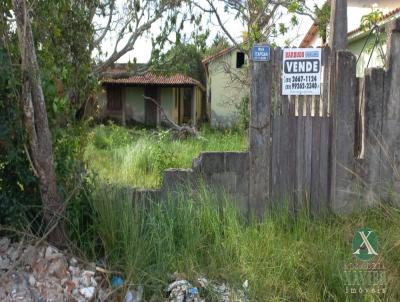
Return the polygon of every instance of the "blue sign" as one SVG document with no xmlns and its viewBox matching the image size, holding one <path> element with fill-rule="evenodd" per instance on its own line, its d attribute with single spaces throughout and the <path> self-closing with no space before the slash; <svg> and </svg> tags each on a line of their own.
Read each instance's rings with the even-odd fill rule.
<svg viewBox="0 0 400 302">
<path fill-rule="evenodd" d="M 255 61 L 270 61 L 270 47 L 266 45 L 254 45 L 252 49 L 252 60 Z"/>
</svg>

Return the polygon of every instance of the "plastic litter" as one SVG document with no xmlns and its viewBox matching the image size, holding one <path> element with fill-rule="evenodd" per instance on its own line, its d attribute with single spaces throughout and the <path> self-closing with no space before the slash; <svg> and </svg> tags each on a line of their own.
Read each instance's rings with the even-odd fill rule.
<svg viewBox="0 0 400 302">
<path fill-rule="evenodd" d="M 136 291 L 129 289 L 126 294 L 124 302 L 142 302 L 143 293 L 144 289 L 142 285 L 139 285 Z"/>
<path fill-rule="evenodd" d="M 111 281 L 111 285 L 114 287 L 118 287 L 123 285 L 124 283 L 124 279 L 122 277 L 118 276 L 114 276 Z"/>
</svg>

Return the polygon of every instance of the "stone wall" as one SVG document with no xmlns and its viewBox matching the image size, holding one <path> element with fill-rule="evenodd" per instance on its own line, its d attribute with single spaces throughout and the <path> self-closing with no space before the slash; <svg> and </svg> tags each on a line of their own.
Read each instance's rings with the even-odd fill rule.
<svg viewBox="0 0 400 302">
<path fill-rule="evenodd" d="M 248 213 L 249 171 L 249 154 L 246 152 L 202 152 L 198 158 L 193 159 L 192 169 L 168 169 L 164 171 L 162 187 L 156 190 L 134 190 L 134 200 L 140 200 L 145 202 L 149 200 L 164 200 L 178 192 L 184 186 L 190 186 L 194 191 L 203 184 L 209 189 L 220 194 L 227 194 L 237 205 L 240 210 L 244 213 Z"/>
</svg>

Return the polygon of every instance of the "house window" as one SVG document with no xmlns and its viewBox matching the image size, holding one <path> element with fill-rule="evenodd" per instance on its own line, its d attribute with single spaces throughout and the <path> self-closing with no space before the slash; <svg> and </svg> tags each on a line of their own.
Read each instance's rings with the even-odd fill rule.
<svg viewBox="0 0 400 302">
<path fill-rule="evenodd" d="M 236 55 L 236 68 L 241 68 L 245 63 L 245 54 L 242 52 L 237 52 Z"/>
<path fill-rule="evenodd" d="M 108 87 L 107 90 L 107 109 L 111 111 L 118 111 L 122 110 L 122 93 L 120 88 L 118 87 Z"/>
</svg>

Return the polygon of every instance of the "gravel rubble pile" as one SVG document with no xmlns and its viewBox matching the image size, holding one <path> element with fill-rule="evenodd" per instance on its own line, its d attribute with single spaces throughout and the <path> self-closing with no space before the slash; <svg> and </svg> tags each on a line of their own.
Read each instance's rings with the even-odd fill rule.
<svg viewBox="0 0 400 302">
<path fill-rule="evenodd" d="M 201 296 L 201 293 L 207 292 L 209 297 L 210 293 L 213 297 L 213 301 L 224 302 L 248 302 L 247 296 L 248 288 L 248 281 L 246 280 L 242 286 L 244 288 L 239 290 L 230 288 L 229 286 L 224 283 L 218 284 L 211 282 L 204 277 L 200 278 L 195 281 L 198 287 L 193 286 L 190 282 L 184 279 L 178 279 L 170 284 L 166 290 L 169 295 L 168 302 L 203 302 L 211 300 L 207 299 Z"/>
<path fill-rule="evenodd" d="M 18 243 L 11 243 L 8 238 L 0 238 L 0 301 L 28 301 L 41 302 L 62 301 L 73 302 L 102 301 L 102 299 L 97 297 L 105 296 L 105 292 L 99 286 L 102 276 L 96 276 L 95 264 L 91 267 L 86 267 L 78 262 L 74 257 L 68 258 L 57 249 L 51 246 L 42 245 L 38 247 L 31 245 L 22 245 Z"/>
<path fill-rule="evenodd" d="M 0 302 L 24 301 L 29 302 L 94 302 L 113 301 L 115 291 L 119 289 L 126 290 L 124 298 L 120 299 L 124 302 L 144 302 L 143 298 L 144 288 L 140 284 L 135 290 L 130 288 L 126 289 L 125 281 L 120 277 L 114 276 L 110 285 L 106 279 L 110 277 L 104 274 L 105 270 L 93 264 L 83 264 L 73 257 L 68 257 L 55 247 L 48 245 L 35 246 L 30 244 L 11 243 L 9 238 L 0 238 Z M 174 278 L 165 291 L 166 295 L 159 301 L 166 302 L 202 302 L 209 301 L 211 295 L 213 301 L 226 302 L 247 302 L 248 281 L 243 282 L 243 289 L 233 289 L 224 283 L 215 283 L 203 278 L 194 279 L 195 286 L 184 278 Z"/>
</svg>

